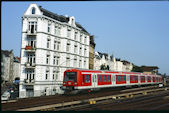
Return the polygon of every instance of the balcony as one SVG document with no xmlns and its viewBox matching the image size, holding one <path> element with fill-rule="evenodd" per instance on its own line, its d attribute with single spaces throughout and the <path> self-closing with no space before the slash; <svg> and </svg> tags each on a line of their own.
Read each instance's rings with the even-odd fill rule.
<svg viewBox="0 0 169 113">
<path fill-rule="evenodd" d="M 34 79 L 24 79 L 24 84 L 27 85 L 34 85 L 35 81 Z"/>
<path fill-rule="evenodd" d="M 36 65 L 32 63 L 28 62 L 25 63 L 25 68 L 30 69 L 35 69 L 35 67 Z"/>
<path fill-rule="evenodd" d="M 34 30 L 27 30 L 27 35 L 30 36 L 36 36 L 37 34 L 38 33 Z"/>
<path fill-rule="evenodd" d="M 35 48 L 31 46 L 26 46 L 25 49 L 26 52 L 35 52 Z"/>
</svg>

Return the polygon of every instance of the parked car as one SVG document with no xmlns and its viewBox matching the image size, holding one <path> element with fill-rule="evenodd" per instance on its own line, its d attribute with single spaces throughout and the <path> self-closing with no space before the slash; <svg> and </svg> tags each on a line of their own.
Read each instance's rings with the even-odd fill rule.
<svg viewBox="0 0 169 113">
<path fill-rule="evenodd" d="M 3 94 L 2 96 L 1 94 L 1 98 L 2 102 L 4 100 L 9 100 L 10 96 L 10 93 L 7 91 L 6 90 Z"/>
</svg>

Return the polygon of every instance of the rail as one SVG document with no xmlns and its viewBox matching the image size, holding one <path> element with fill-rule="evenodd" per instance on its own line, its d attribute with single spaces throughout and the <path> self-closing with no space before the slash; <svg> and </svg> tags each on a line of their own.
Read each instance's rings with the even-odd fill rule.
<svg viewBox="0 0 169 113">
<path fill-rule="evenodd" d="M 81 100 L 69 102 L 65 102 L 51 105 L 43 106 L 29 108 L 23 109 L 19 109 L 15 111 L 40 111 L 38 110 L 42 111 L 46 111 L 51 110 L 55 108 L 59 108 L 64 107 L 75 105 L 84 104 L 96 104 L 97 101 L 100 101 L 109 99 L 113 99 L 117 100 L 115 99 L 127 98 L 131 98 L 135 96 L 140 94 L 143 95 L 148 95 L 148 93 L 156 92 L 160 91 L 164 91 L 169 90 L 169 87 L 164 88 L 154 89 L 149 90 L 139 91 L 127 93 L 115 95 L 108 96 L 102 97 L 93 98 L 84 100 Z"/>
</svg>

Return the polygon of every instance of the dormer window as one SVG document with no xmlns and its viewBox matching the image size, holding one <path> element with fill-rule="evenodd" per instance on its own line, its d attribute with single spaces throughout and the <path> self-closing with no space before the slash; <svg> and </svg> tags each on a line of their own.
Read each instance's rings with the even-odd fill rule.
<svg viewBox="0 0 169 113">
<path fill-rule="evenodd" d="M 74 25 L 74 19 L 72 17 L 72 21 L 71 24 Z"/>
<path fill-rule="evenodd" d="M 32 14 L 35 14 L 35 8 L 33 6 L 32 10 Z"/>
</svg>

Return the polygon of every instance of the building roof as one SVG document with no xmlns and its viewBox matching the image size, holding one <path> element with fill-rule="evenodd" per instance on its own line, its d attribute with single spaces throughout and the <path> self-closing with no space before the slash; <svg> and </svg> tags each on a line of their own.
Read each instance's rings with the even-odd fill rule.
<svg viewBox="0 0 169 113">
<path fill-rule="evenodd" d="M 123 64 L 125 65 L 130 64 L 130 62 L 125 60 L 122 60 Z"/>
<path fill-rule="evenodd" d="M 153 70 L 159 69 L 157 66 L 141 66 L 142 70 L 148 72 L 155 71 Z"/>
<path fill-rule="evenodd" d="M 13 53 L 13 50 L 10 51 L 6 50 L 1 50 L 1 54 L 3 54 L 7 57 L 10 57 L 10 54 Z"/>
<path fill-rule="evenodd" d="M 58 21 L 68 23 L 69 21 L 69 17 L 64 17 L 66 16 L 56 14 L 47 10 L 43 8 L 41 7 L 43 6 L 39 6 L 39 8 L 41 11 L 42 13 L 43 11 L 43 15 L 49 17 Z M 79 28 L 83 31 L 87 33 L 88 34 L 89 34 L 79 23 L 75 22 L 76 26 Z"/>
<path fill-rule="evenodd" d="M 104 55 L 105 57 L 105 59 L 108 60 L 109 55 L 107 53 L 103 53 L 99 52 L 98 53 L 101 59 Z M 113 60 L 113 56 L 110 56 L 110 60 Z"/>
</svg>

